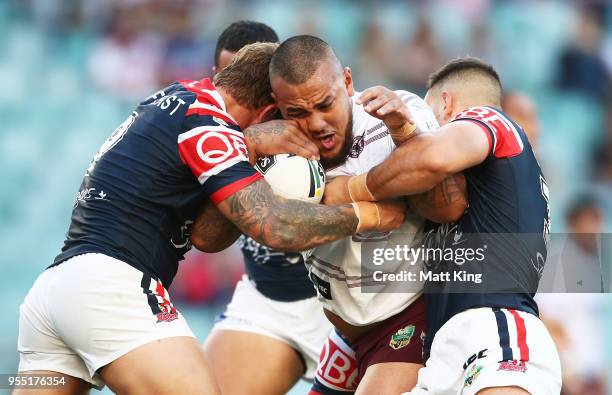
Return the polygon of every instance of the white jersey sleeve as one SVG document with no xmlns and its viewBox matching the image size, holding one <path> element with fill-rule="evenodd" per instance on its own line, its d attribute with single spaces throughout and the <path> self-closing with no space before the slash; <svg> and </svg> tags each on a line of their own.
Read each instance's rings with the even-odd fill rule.
<svg viewBox="0 0 612 395">
<path fill-rule="evenodd" d="M 401 90 L 394 91 L 407 106 L 409 111 L 412 116 L 415 123 L 419 130 L 423 132 L 433 131 L 439 128 L 439 125 L 431 109 L 422 98 L 413 93 Z"/>
</svg>

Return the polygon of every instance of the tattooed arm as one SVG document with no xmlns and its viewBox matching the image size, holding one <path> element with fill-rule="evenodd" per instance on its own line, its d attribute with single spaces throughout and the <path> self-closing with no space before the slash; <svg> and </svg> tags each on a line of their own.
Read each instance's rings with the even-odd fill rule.
<svg viewBox="0 0 612 395">
<path fill-rule="evenodd" d="M 428 191 L 417 195 L 411 195 L 407 197 L 410 206 L 417 214 L 434 222 L 441 223 L 453 222 L 458 220 L 463 214 L 467 208 L 467 202 L 466 183 L 463 175 L 460 173 L 448 177 L 435 187 Z"/>
<path fill-rule="evenodd" d="M 190 238 L 193 245 L 200 251 L 211 253 L 219 252 L 229 247 L 241 234 L 240 230 L 220 212 L 212 202 L 207 201 L 191 228 L 191 234 Z"/>
<path fill-rule="evenodd" d="M 465 177 L 460 173 L 448 177 L 440 183 L 430 190 L 419 194 L 406 196 L 406 199 L 413 211 L 423 217 L 435 222 L 442 223 L 453 222 L 459 219 L 463 214 L 467 207 L 467 199 Z M 348 203 L 352 201 L 351 197 L 348 191 L 348 181 L 350 177 L 346 176 L 339 176 L 330 181 L 326 185 L 323 200 L 323 204 L 341 204 Z"/>
<path fill-rule="evenodd" d="M 245 234 L 268 247 L 285 251 L 301 251 L 352 235 L 357 231 L 359 224 L 359 230 L 393 230 L 398 228 L 404 220 L 404 210 L 398 206 L 387 205 L 378 203 L 374 206 L 367 203 L 359 203 L 360 214 L 351 205 L 339 206 L 327 206 L 286 199 L 274 194 L 265 180 L 259 180 L 232 195 L 217 205 L 217 208 Z M 371 219 L 374 213 L 378 218 L 378 222 L 372 223 Z"/>
<path fill-rule="evenodd" d="M 244 130 L 244 134 L 247 147 L 249 154 L 249 161 L 253 164 L 258 157 L 283 153 L 292 153 L 306 158 L 318 160 L 319 156 L 318 150 L 316 146 L 299 128 L 296 122 L 288 120 L 273 120 L 250 126 Z"/>
</svg>

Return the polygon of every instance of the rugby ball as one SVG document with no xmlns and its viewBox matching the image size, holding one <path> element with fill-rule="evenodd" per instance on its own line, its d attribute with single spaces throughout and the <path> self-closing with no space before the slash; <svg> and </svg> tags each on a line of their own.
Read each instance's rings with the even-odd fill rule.
<svg viewBox="0 0 612 395">
<path fill-rule="evenodd" d="M 262 157 L 257 160 L 255 167 L 264 177 L 276 194 L 289 199 L 295 199 L 316 204 L 320 202 L 324 193 L 325 181 L 325 174 L 320 162 L 313 160 L 309 160 L 293 154 L 278 154 L 273 156 Z"/>
</svg>

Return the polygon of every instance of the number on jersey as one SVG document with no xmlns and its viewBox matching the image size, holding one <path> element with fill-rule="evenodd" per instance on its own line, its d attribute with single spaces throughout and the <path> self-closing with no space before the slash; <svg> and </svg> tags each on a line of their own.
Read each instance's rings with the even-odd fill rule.
<svg viewBox="0 0 612 395">
<path fill-rule="evenodd" d="M 123 137 L 134 121 L 138 115 L 138 113 L 134 111 L 128 117 L 108 138 L 102 145 L 95 155 L 91 163 L 86 172 L 85 177 L 89 176 L 93 170 L 96 164 L 101 158 L 104 154 L 114 147 Z"/>
</svg>

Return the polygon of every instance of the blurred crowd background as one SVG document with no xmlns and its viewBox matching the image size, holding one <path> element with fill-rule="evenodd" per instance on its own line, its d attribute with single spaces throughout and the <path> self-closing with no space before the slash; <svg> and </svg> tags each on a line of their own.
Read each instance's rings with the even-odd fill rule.
<svg viewBox="0 0 612 395">
<path fill-rule="evenodd" d="M 489 61 L 499 70 L 508 96 L 504 106 L 527 129 L 551 188 L 552 232 L 609 233 L 612 226 L 612 6 L 609 1 L 506 1 L 483 0 L 389 1 L 105 0 L 0 0 L 0 225 L 0 309 L 0 373 L 16 372 L 18 357 L 16 351 L 18 307 L 38 273 L 50 263 L 61 247 L 75 196 L 84 171 L 98 147 L 139 101 L 173 80 L 210 76 L 216 37 L 229 23 L 241 19 L 257 20 L 273 27 L 282 39 L 301 33 L 319 35 L 333 46 L 343 63 L 352 68 L 357 90 L 376 84 L 423 93 L 427 75 L 452 57 L 469 54 Z M 612 394 L 612 296 L 591 294 L 539 295 L 544 318 L 555 337 L 564 362 L 565 394 Z M 179 301 L 196 334 L 204 339 L 214 316 L 223 308 L 243 270 L 241 256 L 234 248 L 213 256 L 191 251 L 171 289 L 175 301 Z M 580 257 L 600 263 L 592 243 L 578 238 L 575 247 Z"/>
</svg>

